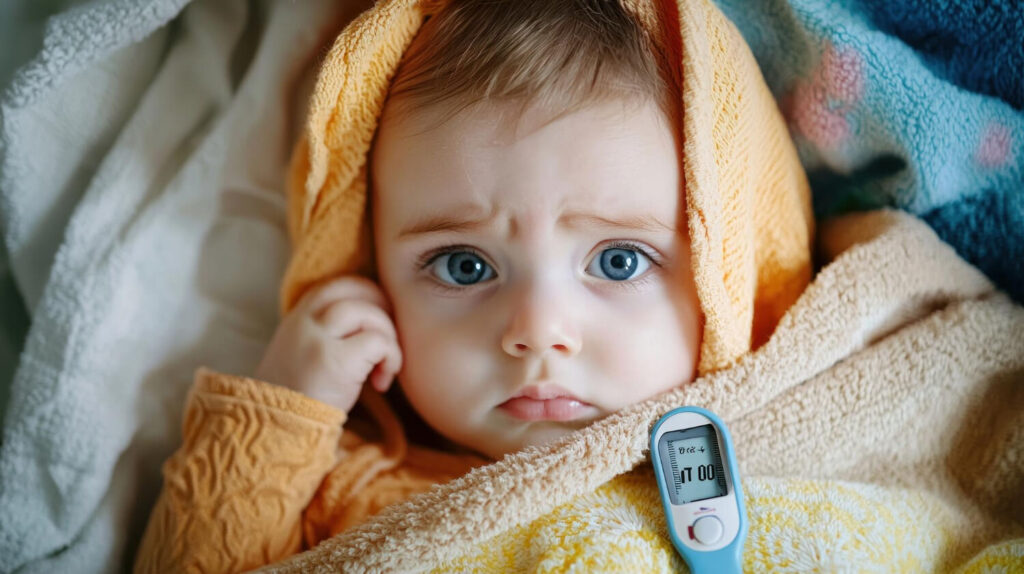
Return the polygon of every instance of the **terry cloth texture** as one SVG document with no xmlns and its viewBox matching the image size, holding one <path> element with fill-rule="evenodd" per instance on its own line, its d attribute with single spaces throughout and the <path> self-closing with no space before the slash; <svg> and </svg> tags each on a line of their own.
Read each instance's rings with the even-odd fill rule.
<svg viewBox="0 0 1024 574">
<path fill-rule="evenodd" d="M 960 0 L 942 3 L 926 0 L 866 0 L 858 2 L 824 2 L 820 0 L 716 0 L 748 41 L 776 98 L 781 102 L 813 189 L 815 210 L 819 216 L 886 206 L 902 208 L 923 218 L 968 261 L 977 266 L 1015 299 L 1024 303 L 1024 3 L 1016 0 Z"/>
<path fill-rule="evenodd" d="M 730 427 L 746 491 L 750 529 L 744 555 L 744 571 L 1014 572 L 1024 567 L 1024 432 L 1024 312 L 918 220 L 898 211 L 849 215 L 821 227 L 820 248 L 830 262 L 786 314 L 767 343 L 732 366 L 609 417 L 553 444 L 527 449 L 383 511 L 372 519 L 264 572 L 499 571 L 678 571 L 681 564 L 670 544 L 647 452 L 650 428 L 666 412 L 680 405 L 699 405 L 718 413 Z"/>
<path fill-rule="evenodd" d="M 801 292 L 810 278 L 810 245 L 813 228 L 808 186 L 786 127 L 752 57 L 741 37 L 716 8 L 706 2 L 655 3 L 640 0 L 626 4 L 680 59 L 677 70 L 682 80 L 682 121 L 677 127 L 682 143 L 682 173 L 695 279 L 705 321 L 699 364 L 702 374 L 728 365 L 766 339 L 785 310 Z M 367 204 L 367 158 L 393 73 L 425 17 L 445 3 L 410 0 L 384 0 L 343 30 L 324 62 L 312 100 L 306 134 L 295 154 L 289 201 L 289 227 L 295 247 L 282 287 L 282 306 L 287 311 L 309 287 L 343 273 L 368 272 L 370 256 Z"/>
</svg>

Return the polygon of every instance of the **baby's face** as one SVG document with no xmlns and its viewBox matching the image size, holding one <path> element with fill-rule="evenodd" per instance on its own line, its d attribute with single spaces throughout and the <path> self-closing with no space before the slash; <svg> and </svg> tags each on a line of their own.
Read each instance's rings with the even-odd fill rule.
<svg viewBox="0 0 1024 574">
<path fill-rule="evenodd" d="M 691 380 L 695 373 L 701 318 L 689 261 L 676 148 L 659 108 L 653 104 L 610 102 L 590 106 L 552 121 L 535 109 L 515 123 L 516 106 L 481 103 L 438 125 L 438 116 L 430 110 L 383 118 L 373 158 L 375 243 L 381 284 L 391 301 L 405 364 L 397 379 L 412 405 L 431 426 L 450 439 L 495 458 L 528 445 L 548 442 L 624 407 Z"/>
</svg>

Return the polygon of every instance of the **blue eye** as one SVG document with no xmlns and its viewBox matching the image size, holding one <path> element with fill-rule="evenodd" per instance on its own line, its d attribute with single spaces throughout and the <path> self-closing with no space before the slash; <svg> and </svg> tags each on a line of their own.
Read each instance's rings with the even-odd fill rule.
<svg viewBox="0 0 1024 574">
<path fill-rule="evenodd" d="M 614 281 L 625 281 L 641 274 L 649 268 L 650 264 L 647 256 L 634 249 L 616 247 L 603 250 L 600 254 L 591 261 L 586 270 L 589 274 L 602 278 Z"/>
<path fill-rule="evenodd" d="M 472 285 L 493 278 L 495 274 L 493 269 L 480 257 L 472 252 L 464 251 L 455 251 L 437 256 L 430 265 L 432 273 L 444 283 L 459 285 Z"/>
</svg>

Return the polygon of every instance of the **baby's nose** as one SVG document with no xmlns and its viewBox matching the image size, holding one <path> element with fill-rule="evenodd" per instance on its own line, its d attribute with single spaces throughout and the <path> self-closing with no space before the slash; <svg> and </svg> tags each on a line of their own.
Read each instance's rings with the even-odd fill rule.
<svg viewBox="0 0 1024 574">
<path fill-rule="evenodd" d="M 574 355 L 579 351 L 579 346 L 570 341 L 568 343 L 554 343 L 549 345 L 543 343 L 533 344 L 517 342 L 506 336 L 501 343 L 505 352 L 512 356 L 519 357 L 524 357 L 539 350 L 550 349 L 556 353 L 568 356 Z"/>
<path fill-rule="evenodd" d="M 504 352 L 514 357 L 523 357 L 533 354 L 545 354 L 550 352 L 568 357 L 580 353 L 582 346 L 582 338 L 577 324 L 572 318 L 571 310 L 564 304 L 560 305 L 553 301 L 548 304 L 539 303 L 531 299 L 527 299 L 516 309 L 504 334 L 501 342 Z"/>
</svg>

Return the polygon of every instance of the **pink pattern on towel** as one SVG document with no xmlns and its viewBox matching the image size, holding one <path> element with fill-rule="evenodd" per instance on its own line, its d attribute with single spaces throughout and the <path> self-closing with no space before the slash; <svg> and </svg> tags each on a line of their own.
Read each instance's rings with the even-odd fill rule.
<svg viewBox="0 0 1024 574">
<path fill-rule="evenodd" d="M 811 77 L 797 82 L 782 106 L 795 132 L 801 134 L 813 143 L 823 148 L 835 148 L 850 136 L 851 129 L 847 116 L 862 97 L 864 89 L 864 61 L 860 54 L 853 48 L 838 48 L 828 45 L 818 66 Z"/>
<path fill-rule="evenodd" d="M 1005 125 L 998 123 L 991 123 L 985 129 L 982 135 L 976 155 L 976 160 L 982 167 L 991 168 L 998 167 L 1006 163 L 1010 155 L 1012 136 L 1010 129 Z"/>
</svg>

